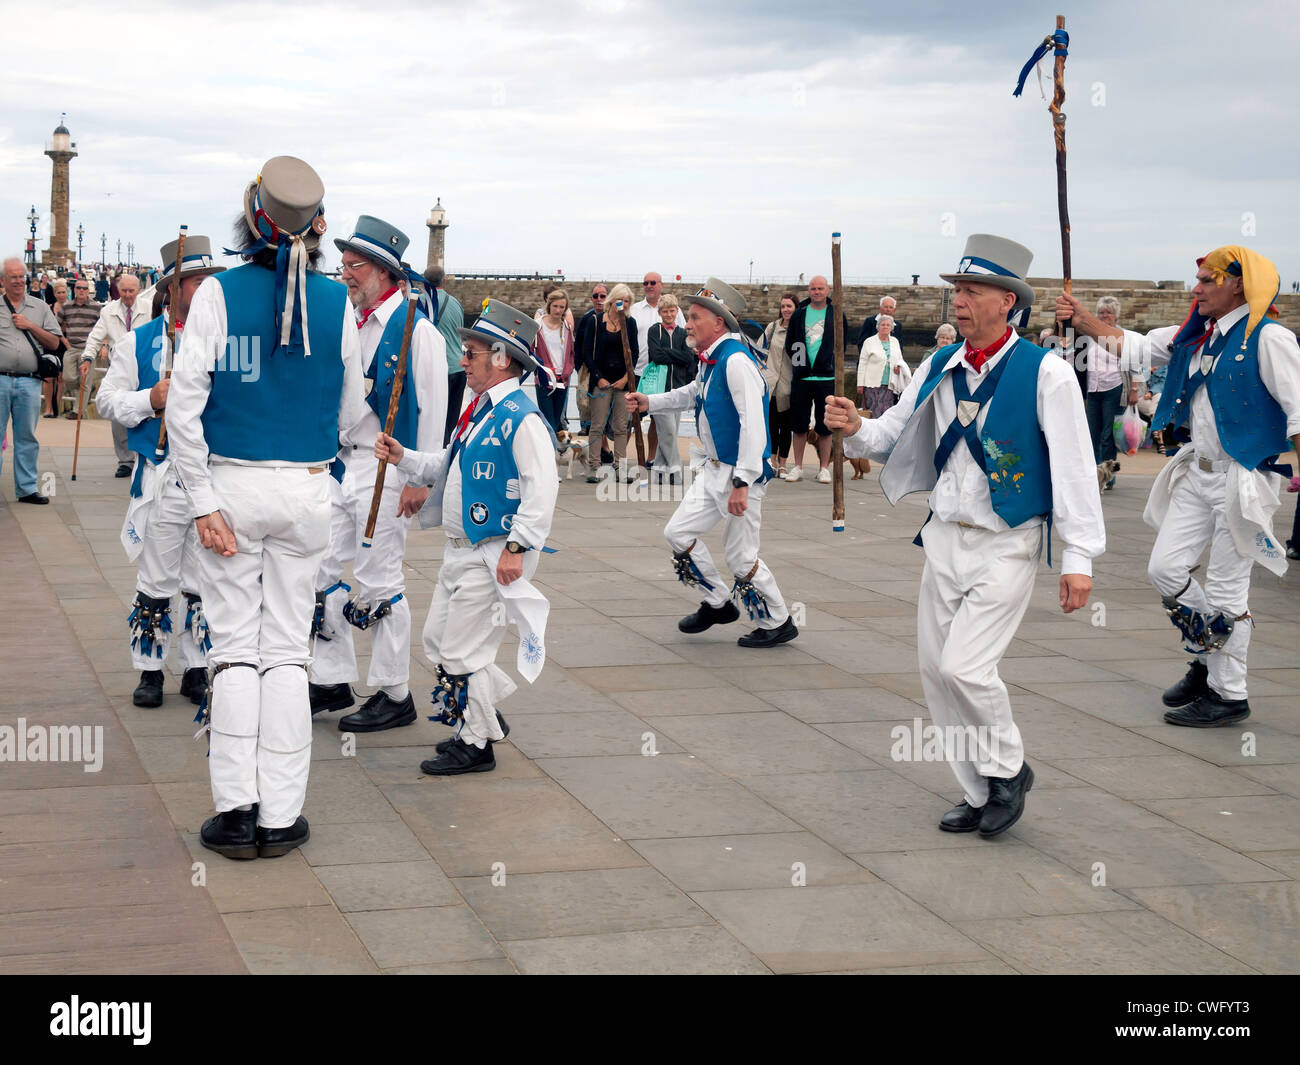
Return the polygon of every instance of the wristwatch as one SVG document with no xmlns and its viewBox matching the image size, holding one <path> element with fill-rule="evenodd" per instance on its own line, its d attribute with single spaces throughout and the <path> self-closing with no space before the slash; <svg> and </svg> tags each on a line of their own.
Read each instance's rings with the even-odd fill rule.
<svg viewBox="0 0 1300 1065">
<path fill-rule="evenodd" d="M 731 480 L 734 488 L 744 488 L 749 486 L 748 483 L 739 477 L 733 476 Z"/>
<path fill-rule="evenodd" d="M 526 552 L 527 548 L 522 544 L 512 541 L 507 541 L 505 547 L 506 551 L 512 554 L 521 554 Z"/>
</svg>

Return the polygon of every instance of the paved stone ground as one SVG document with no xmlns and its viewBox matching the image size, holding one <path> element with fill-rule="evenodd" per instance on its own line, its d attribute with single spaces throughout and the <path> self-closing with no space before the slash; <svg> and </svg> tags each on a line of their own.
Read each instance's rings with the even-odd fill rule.
<svg viewBox="0 0 1300 1065">
<path fill-rule="evenodd" d="M 445 780 L 422 777 L 417 763 L 447 730 L 429 723 L 357 739 L 355 756 L 346 756 L 331 714 L 317 720 L 308 803 L 311 843 L 278 861 L 229 862 L 201 849 L 195 833 L 211 809 L 204 756 L 173 668 L 162 710 L 135 709 L 123 625 L 135 578 L 117 542 L 128 482 L 114 479 L 106 432 L 85 426 L 78 482 L 70 485 L 70 426 L 43 421 L 42 468 L 59 471 L 53 507 L 16 507 L 6 468 L 0 524 L 5 579 L 0 585 L 0 721 L 102 722 L 108 747 L 102 774 L 67 765 L 4 765 L 0 774 L 0 971 L 529 972 L 1247 973 L 1300 971 L 1300 621 L 1295 617 L 1300 570 L 1281 580 L 1255 569 L 1250 722 L 1240 730 L 1179 730 L 1161 723 L 1160 690 L 1183 672 L 1185 658 L 1144 577 L 1152 536 L 1139 517 L 1158 459 L 1139 455 L 1105 499 L 1110 548 L 1096 567 L 1094 598 L 1106 615 L 1059 613 L 1055 573 L 1044 572 L 1003 668 L 1037 780 L 1021 824 L 996 842 L 938 833 L 934 822 L 959 795 L 945 764 L 891 761 L 891 728 L 926 716 L 915 666 L 914 608 L 923 554 L 909 543 L 926 512 L 919 498 L 889 509 L 873 476 L 847 484 L 848 533 L 830 532 L 828 486 L 774 484 L 765 505 L 764 556 L 805 618 L 798 641 L 766 653 L 737 649 L 740 624 L 686 639 L 675 626 L 694 601 L 673 578 L 660 533 L 672 503 L 600 503 L 579 479 L 562 485 L 553 543 L 538 575 L 553 604 L 546 673 L 504 705 L 514 729 L 493 773 Z M 412 687 L 425 702 L 432 678 L 417 641 L 438 569 L 440 534 L 411 535 L 408 577 L 416 625 Z M 206 863 L 206 886 L 192 886 L 194 861 Z M 498 661 L 511 670 L 516 646 L 508 639 Z M 1278 517 L 1289 529 L 1294 495 Z"/>
</svg>

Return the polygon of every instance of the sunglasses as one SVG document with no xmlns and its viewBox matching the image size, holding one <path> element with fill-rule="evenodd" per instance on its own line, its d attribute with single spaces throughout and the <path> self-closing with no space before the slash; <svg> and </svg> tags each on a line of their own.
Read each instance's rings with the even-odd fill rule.
<svg viewBox="0 0 1300 1065">
<path fill-rule="evenodd" d="M 597 293 L 593 292 L 591 296 L 592 300 L 603 300 L 607 298 L 608 293 Z"/>
</svg>

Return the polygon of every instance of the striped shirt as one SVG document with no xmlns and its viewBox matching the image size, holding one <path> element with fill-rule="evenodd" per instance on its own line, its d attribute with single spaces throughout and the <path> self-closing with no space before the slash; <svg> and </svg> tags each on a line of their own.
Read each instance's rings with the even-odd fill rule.
<svg viewBox="0 0 1300 1065">
<path fill-rule="evenodd" d="M 68 303 L 58 312 L 58 321 L 71 350 L 79 350 L 83 348 L 89 335 L 99 318 L 102 307 L 98 302 L 88 301 L 83 307 L 73 302 Z"/>
</svg>

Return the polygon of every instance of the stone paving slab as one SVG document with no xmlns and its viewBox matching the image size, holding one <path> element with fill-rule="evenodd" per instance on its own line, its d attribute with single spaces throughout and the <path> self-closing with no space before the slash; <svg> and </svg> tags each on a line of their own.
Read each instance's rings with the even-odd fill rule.
<svg viewBox="0 0 1300 1065">
<path fill-rule="evenodd" d="M 502 706 L 513 727 L 493 773 L 448 779 L 424 778 L 417 764 L 448 731 L 423 719 L 432 673 L 418 640 L 441 560 L 437 534 L 411 533 L 407 591 L 413 607 L 412 687 L 423 716 L 411 727 L 344 740 L 333 713 L 314 720 L 308 845 L 276 861 L 229 862 L 201 848 L 195 835 L 211 804 L 202 744 L 192 743 L 194 707 L 174 695 L 180 669 L 169 663 L 165 707 L 147 712 L 130 704 L 136 680 L 122 638 L 135 578 L 117 540 L 126 494 L 107 441 L 83 442 L 78 483 L 69 485 L 70 447 L 53 439 L 40 460 L 58 476 L 53 507 L 0 506 L 0 560 L 31 579 L 0 583 L 0 616 L 24 616 L 24 639 L 0 638 L 0 725 L 22 710 L 33 724 L 104 724 L 107 755 L 99 775 L 69 764 L 0 764 L 0 972 L 723 973 L 1297 972 L 1300 793 L 1300 624 L 1294 613 L 1300 574 L 1254 576 L 1251 718 L 1234 730 L 1180 730 L 1161 722 L 1160 691 L 1184 672 L 1185 658 L 1144 577 L 1153 534 L 1140 517 L 1159 458 L 1139 455 L 1104 499 L 1110 551 L 1096 564 L 1092 609 L 1067 617 L 1058 612 L 1055 572 L 1043 571 L 1002 670 L 1037 778 L 1022 821 L 998 841 L 939 833 L 934 823 L 959 794 L 945 763 L 893 760 L 893 729 L 929 721 L 916 670 L 915 602 L 924 555 L 909 542 L 926 514 L 919 496 L 889 509 L 873 476 L 846 484 L 849 534 L 831 532 L 825 485 L 774 483 L 764 503 L 764 554 L 803 620 L 799 640 L 764 654 L 735 646 L 745 621 L 690 637 L 675 625 L 699 600 L 674 580 L 661 532 L 673 502 L 604 503 L 581 480 L 561 482 L 553 542 L 538 579 L 553 599 L 546 671 Z M 30 643 L 39 644 L 49 683 L 33 685 Z M 513 634 L 497 660 L 514 677 Z M 368 638 L 356 641 L 362 677 L 368 664 Z"/>
</svg>

